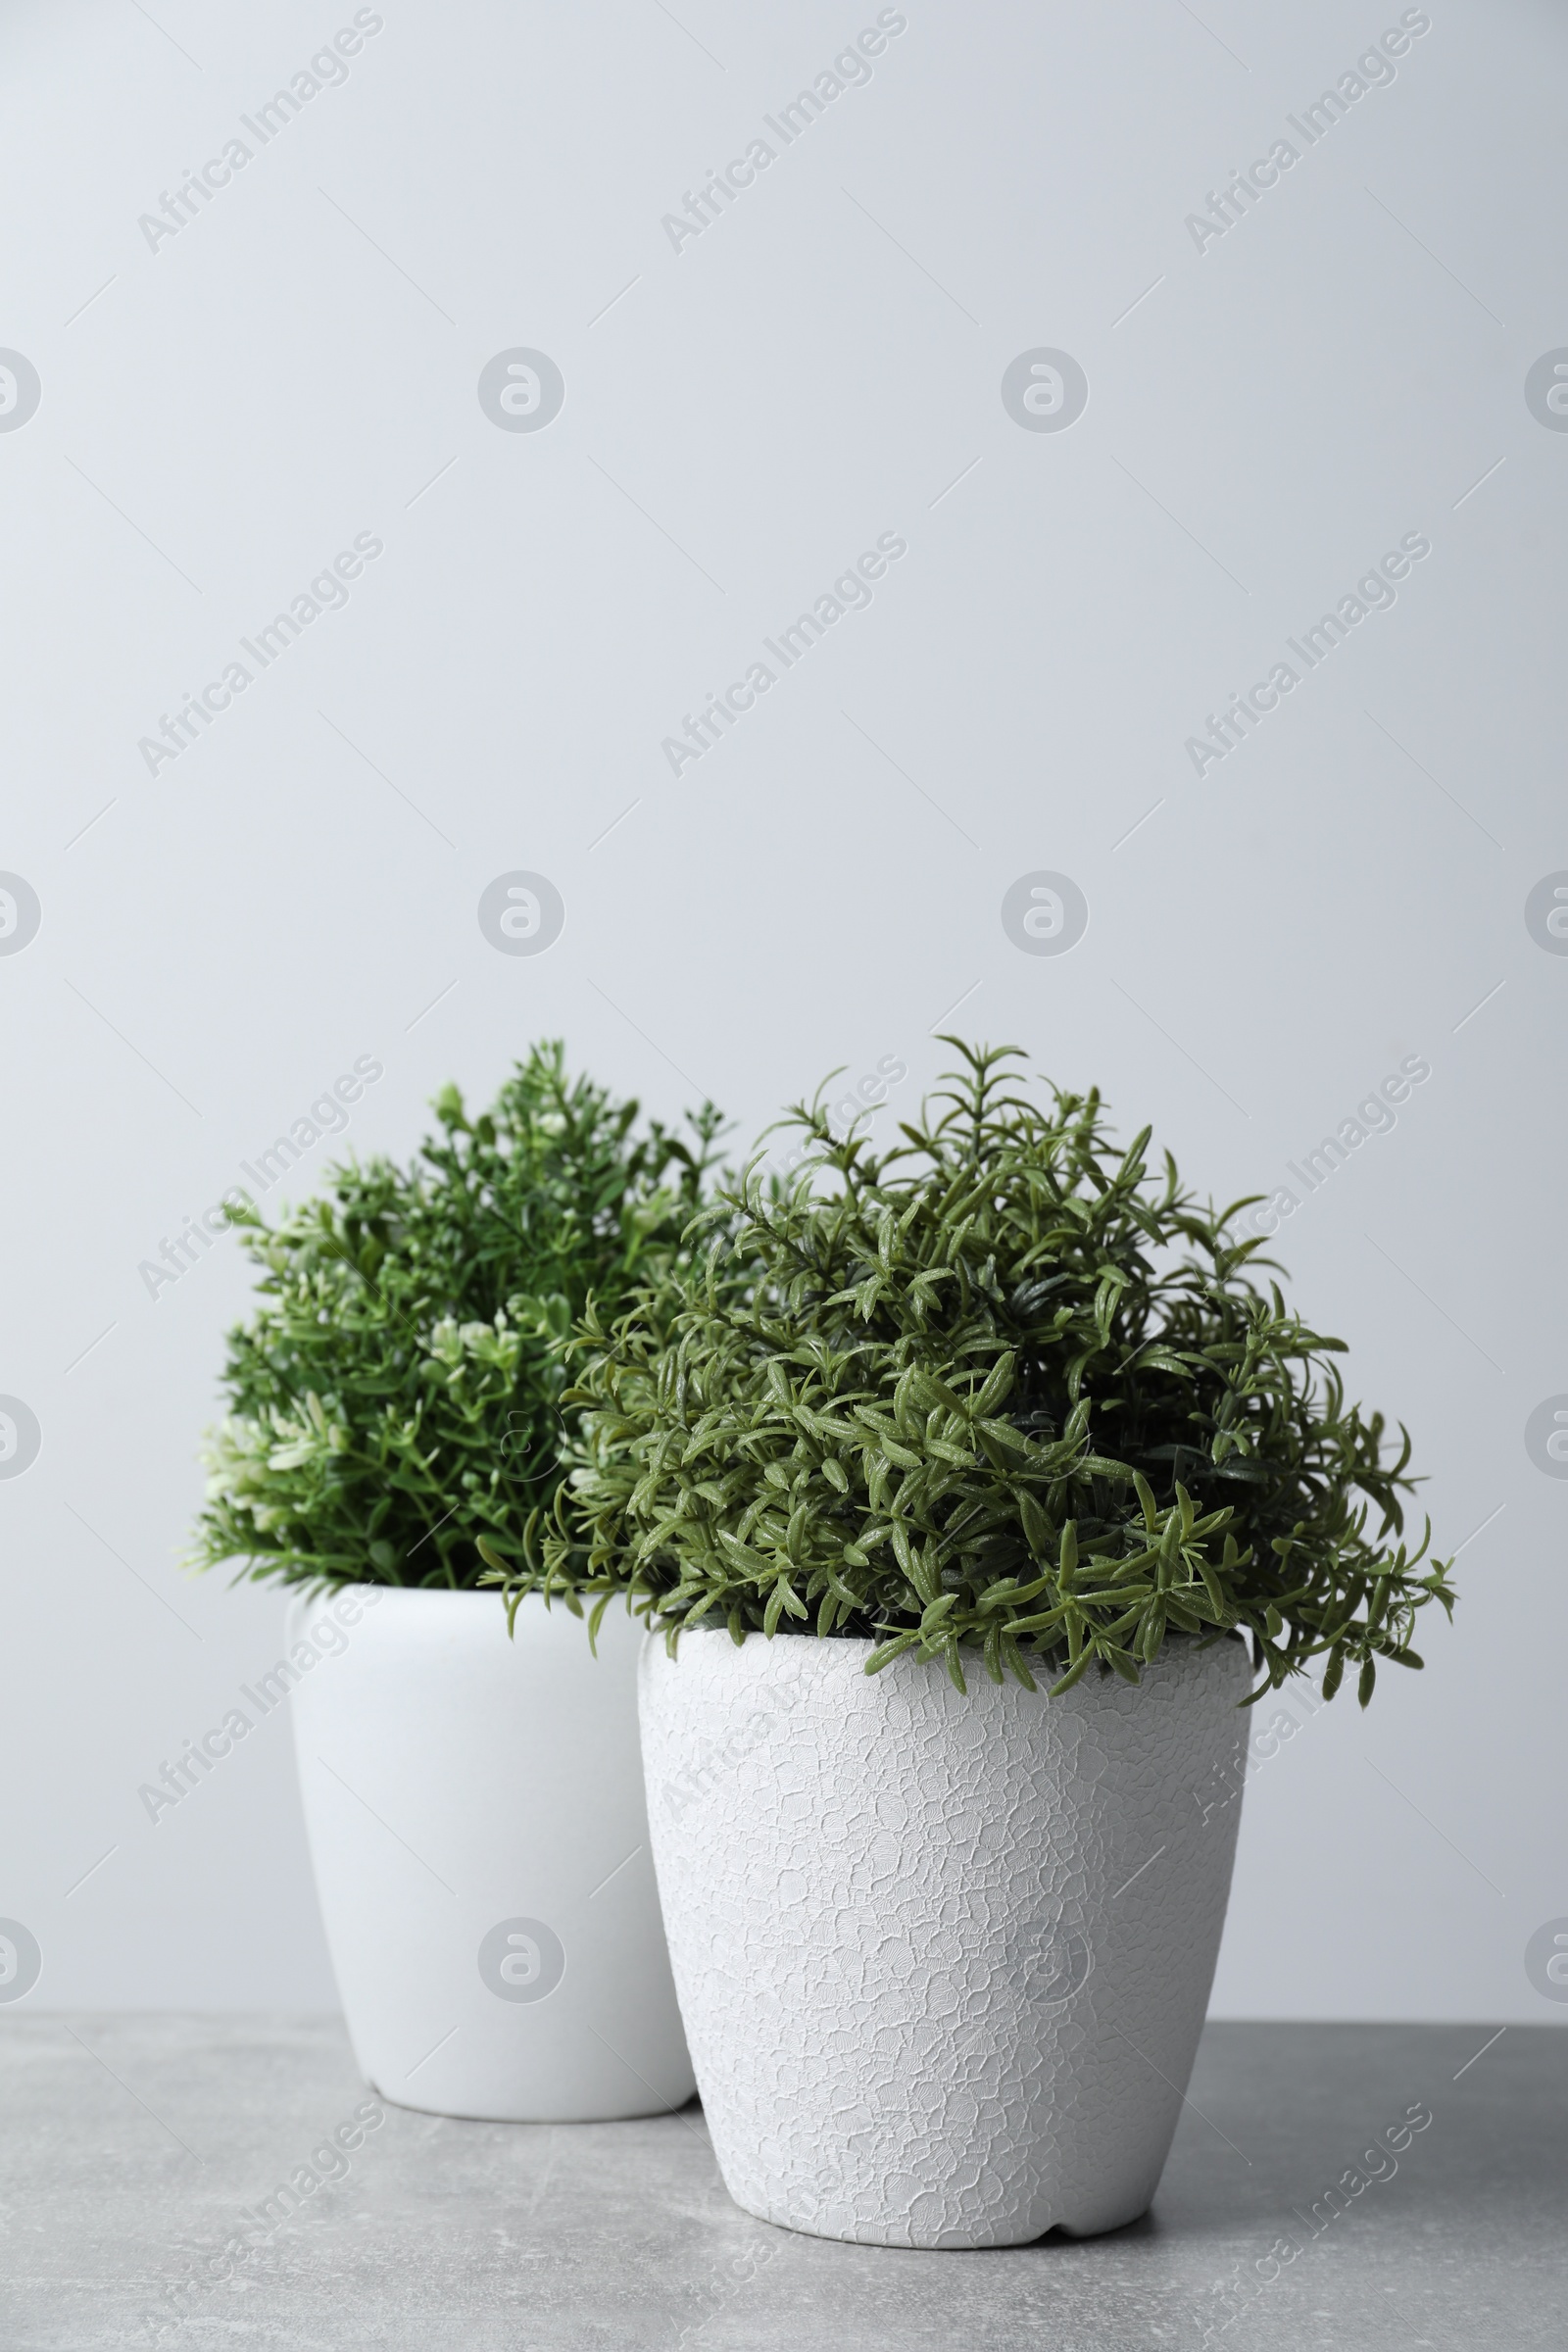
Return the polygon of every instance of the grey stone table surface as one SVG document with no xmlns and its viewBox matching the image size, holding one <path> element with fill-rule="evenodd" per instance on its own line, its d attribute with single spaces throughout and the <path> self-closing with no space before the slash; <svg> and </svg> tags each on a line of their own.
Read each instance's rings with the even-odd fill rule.
<svg viewBox="0 0 1568 2352">
<path fill-rule="evenodd" d="M 130 2345 L 225 2346 L 244 2352 L 617 2352 L 620 2347 L 867 2352 L 1118 2352 L 1463 2349 L 1472 2352 L 1568 2345 L 1568 2034 L 1549 2028 L 1213 2024 L 1206 2031 L 1172 2155 L 1151 2215 L 1105 2238 L 978 2253 L 928 2253 L 854 2247 L 770 2229 L 729 2204 L 699 2109 L 619 2125 L 504 2126 L 434 2118 L 376 2103 L 358 2078 L 339 2020 L 12 2014 L 0 2021 L 0 2352 L 120 2352 Z"/>
</svg>

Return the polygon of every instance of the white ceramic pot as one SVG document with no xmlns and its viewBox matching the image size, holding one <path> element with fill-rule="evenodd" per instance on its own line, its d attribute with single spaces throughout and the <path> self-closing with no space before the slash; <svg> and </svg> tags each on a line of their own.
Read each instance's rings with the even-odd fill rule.
<svg viewBox="0 0 1568 2352">
<path fill-rule="evenodd" d="M 636 1724 L 636 1666 L 643 1631 L 621 1611 L 607 1612 L 593 1656 L 583 1622 L 531 1596 L 520 1605 L 513 1641 L 499 1593 L 351 1587 L 291 1610 L 291 1657 L 303 1672 L 291 1698 L 304 1808 L 324 1928 L 355 2054 L 368 2082 L 392 2102 L 436 2113 L 507 2121 L 605 2120 L 662 2111 L 689 2098 L 694 2083 L 672 1986 L 649 1847 Z"/>
<path fill-rule="evenodd" d="M 1060 1699 L 989 1681 L 976 1659 L 961 1696 L 941 1667 L 902 1656 L 875 1678 L 863 1675 L 868 1642 L 685 1633 L 673 1661 L 657 1636 L 642 1652 L 640 1709 L 651 1834 L 677 1989 L 715 2152 L 731 2197 L 754 2216 L 819 2235 L 876 2244 L 967 2248 L 1027 2242 L 1055 2226 L 1082 2235 L 1128 2224 L 1150 2206 L 1174 2132 L 1204 2016 L 1229 1891 L 1249 1716 L 1237 1710 L 1251 1682 L 1243 1642 L 1169 1642 L 1137 1689 L 1094 1671 Z"/>
</svg>

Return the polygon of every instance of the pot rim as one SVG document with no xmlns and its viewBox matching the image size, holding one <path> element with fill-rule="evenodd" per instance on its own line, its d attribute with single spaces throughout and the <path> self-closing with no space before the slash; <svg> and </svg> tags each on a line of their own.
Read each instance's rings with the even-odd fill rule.
<svg viewBox="0 0 1568 2352">
<path fill-rule="evenodd" d="M 644 1625 L 644 1659 L 662 1655 L 666 1665 L 677 1665 L 686 1642 L 723 1642 L 726 1647 L 740 1652 L 756 1643 L 766 1651 L 766 1665 L 785 1673 L 785 1659 L 819 1656 L 825 1666 L 837 1652 L 867 1657 L 881 1645 L 868 1635 L 765 1634 L 754 1627 L 742 1642 L 731 1642 L 727 1625 L 692 1625 L 681 1629 L 672 1654 L 667 1643 L 668 1625 Z M 1250 1667 L 1250 1649 L 1240 1625 L 1228 1625 L 1217 1640 L 1169 1627 L 1157 1657 L 1140 1662 L 1140 1680 L 1127 1689 L 1140 1689 L 1150 1665 L 1174 1664 L 1211 1650 L 1217 1656 L 1233 1656 L 1232 1641 Z M 1030 1695 L 1030 1687 L 1012 1674 L 997 1684 L 988 1675 L 977 1647 L 961 1651 L 968 1684 L 966 1694 L 955 1687 L 941 1658 L 914 1658 L 912 1651 L 903 1651 L 882 1670 L 882 1676 L 913 1660 L 944 1683 L 961 1706 L 976 1697 L 977 1689 L 1009 1689 Z M 1037 1696 L 1049 1699 L 1047 1660 L 1029 1660 L 1037 1672 Z M 866 1675 L 867 1683 L 883 1679 L 877 1675 Z"/>
<path fill-rule="evenodd" d="M 777 1632 L 771 1637 L 753 1627 L 741 1644 L 735 1644 L 724 1625 L 681 1626 L 673 1655 L 667 1644 L 668 1626 L 646 1625 L 647 1642 L 657 1642 L 668 1662 L 678 1664 L 680 1647 L 687 1642 L 716 1639 L 741 1651 L 758 1642 L 770 1654 L 783 1644 L 782 1655 L 861 1651 L 868 1654 L 881 1645 L 878 1641 L 863 1636 Z M 1247 1635 L 1239 1628 L 1221 1629 L 1216 1640 L 1169 1627 L 1154 1664 L 1168 1655 L 1190 1655 L 1204 1647 L 1220 1651 L 1226 1642 L 1234 1641 L 1247 1650 Z M 966 1667 L 971 1659 L 978 1664 L 982 1656 L 978 1647 L 962 1651 Z M 945 1676 L 946 1670 L 938 1658 L 920 1662 Z M 889 1665 L 903 1664 L 912 1653 L 905 1651 Z M 1043 1660 L 1039 1662 L 1042 1672 L 1048 1671 Z"/>
</svg>

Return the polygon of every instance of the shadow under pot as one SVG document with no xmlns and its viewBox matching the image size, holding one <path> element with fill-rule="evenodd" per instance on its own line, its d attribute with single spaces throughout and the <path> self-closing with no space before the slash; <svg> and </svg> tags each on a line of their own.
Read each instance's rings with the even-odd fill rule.
<svg viewBox="0 0 1568 2352">
<path fill-rule="evenodd" d="M 873 1644 L 850 1638 L 747 1638 L 705 1630 L 683 1634 L 672 1659 L 661 1636 L 648 1637 L 640 1668 L 640 1716 L 652 1840 L 677 1990 L 715 2153 L 731 2198 L 758 2218 L 832 2239 L 925 2248 L 977 2248 L 1118 2229 L 1148 2210 L 1168 2154 L 1204 2018 L 1230 1887 L 1249 1716 L 1238 1709 L 1252 1681 L 1243 1642 L 1171 1638 L 1136 1687 L 1093 1671 L 1061 1697 L 988 1680 L 976 1658 L 960 1694 L 942 1666 L 903 1655 L 873 1678 L 862 1671 Z"/>
<path fill-rule="evenodd" d="M 513 1639 L 500 1593 L 351 1586 L 290 1607 L 290 1642 L 308 1642 L 319 1659 L 292 1693 L 302 1799 L 324 1931 L 356 2058 L 368 2082 L 389 2101 L 432 2113 L 503 2121 L 602 2121 L 665 2111 L 687 2100 L 694 2082 L 673 1989 L 650 1855 L 636 1722 L 636 1674 L 641 1626 L 610 1611 L 592 1654 L 584 1622 L 530 1595 L 518 1607 Z"/>
</svg>

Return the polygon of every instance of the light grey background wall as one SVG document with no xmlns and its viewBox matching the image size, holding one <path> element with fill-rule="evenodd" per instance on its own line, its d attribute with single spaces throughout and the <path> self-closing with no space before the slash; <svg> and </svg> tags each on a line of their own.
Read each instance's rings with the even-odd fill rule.
<svg viewBox="0 0 1568 2352">
<path fill-rule="evenodd" d="M 1522 1959 L 1528 1937 L 1568 1907 L 1562 1838 L 1565 1482 L 1526 1420 L 1568 1387 L 1568 1274 L 1561 1244 L 1563 951 L 1528 894 L 1568 867 L 1561 696 L 1568 423 L 1526 374 L 1568 341 L 1562 13 L 1525 0 L 1031 4 L 596 0 L 584 6 L 14 3 L 1 11 L 0 151 L 9 232 L 0 385 L 7 742 L 0 819 L 2 884 L 0 1392 L 24 1405 L 0 1470 L 0 1910 L 38 1937 L 38 2005 L 330 2005 L 281 1707 L 177 1808 L 150 1821 L 136 1791 L 280 1652 L 282 1600 L 178 1573 L 224 1331 L 247 1294 L 231 1239 L 163 1284 L 140 1270 L 361 1056 L 382 1072 L 281 1188 L 300 1192 L 342 1146 L 408 1152 L 446 1078 L 482 1098 L 538 1035 L 667 1116 L 710 1093 L 749 1131 L 837 1064 L 907 1063 L 885 1124 L 944 1066 L 934 1028 L 1021 1043 L 1063 1083 L 1102 1085 L 1129 1133 L 1147 1118 L 1203 1189 L 1298 1195 L 1278 1243 L 1310 1313 L 1351 1342 L 1357 1390 L 1409 1421 L 1463 1603 L 1367 1715 L 1299 1699 L 1250 1784 L 1215 2007 L 1223 2015 L 1552 2019 Z M 480 894 L 517 870 L 549 877 L 566 919 L 544 954 L 500 954 L 479 928 Z M 543 429 L 502 429 L 477 397 L 486 364 L 521 348 L 555 362 L 565 403 Z M 1072 879 L 1089 918 L 1068 953 L 1025 953 L 1002 922 L 1004 894 L 1041 871 Z M 763 649 L 884 533 L 907 549 L 789 670 Z M 1412 1058 L 1431 1071 L 1312 1193 L 1288 1171 Z M 703 757 L 672 761 L 662 742 L 759 660 L 776 680 Z M 758 138 L 774 156 L 698 234 L 663 224 Z M 250 677 L 173 758 L 140 747 L 235 661 Z M 1298 681 L 1227 751 L 1209 720 L 1284 662 Z M 1054 377 L 1027 373 L 1041 349 L 1077 362 L 1089 401 L 1062 430 Z M 149 225 L 184 180 L 242 141 L 174 232 Z M 1311 666 L 1287 642 L 1343 609 L 1345 638 Z M 265 668 L 242 641 L 319 602 Z M 787 143 L 765 119 L 815 85 L 824 102 Z M 1355 584 L 1415 540 L 1430 547 L 1390 591 Z M 1231 172 L 1278 158 L 1219 234 Z M 339 601 L 323 572 L 358 541 L 376 545 Z M 831 63 L 879 20 L 889 35 L 867 69 Z M 1020 357 L 1033 407 L 1000 389 Z"/>
</svg>

